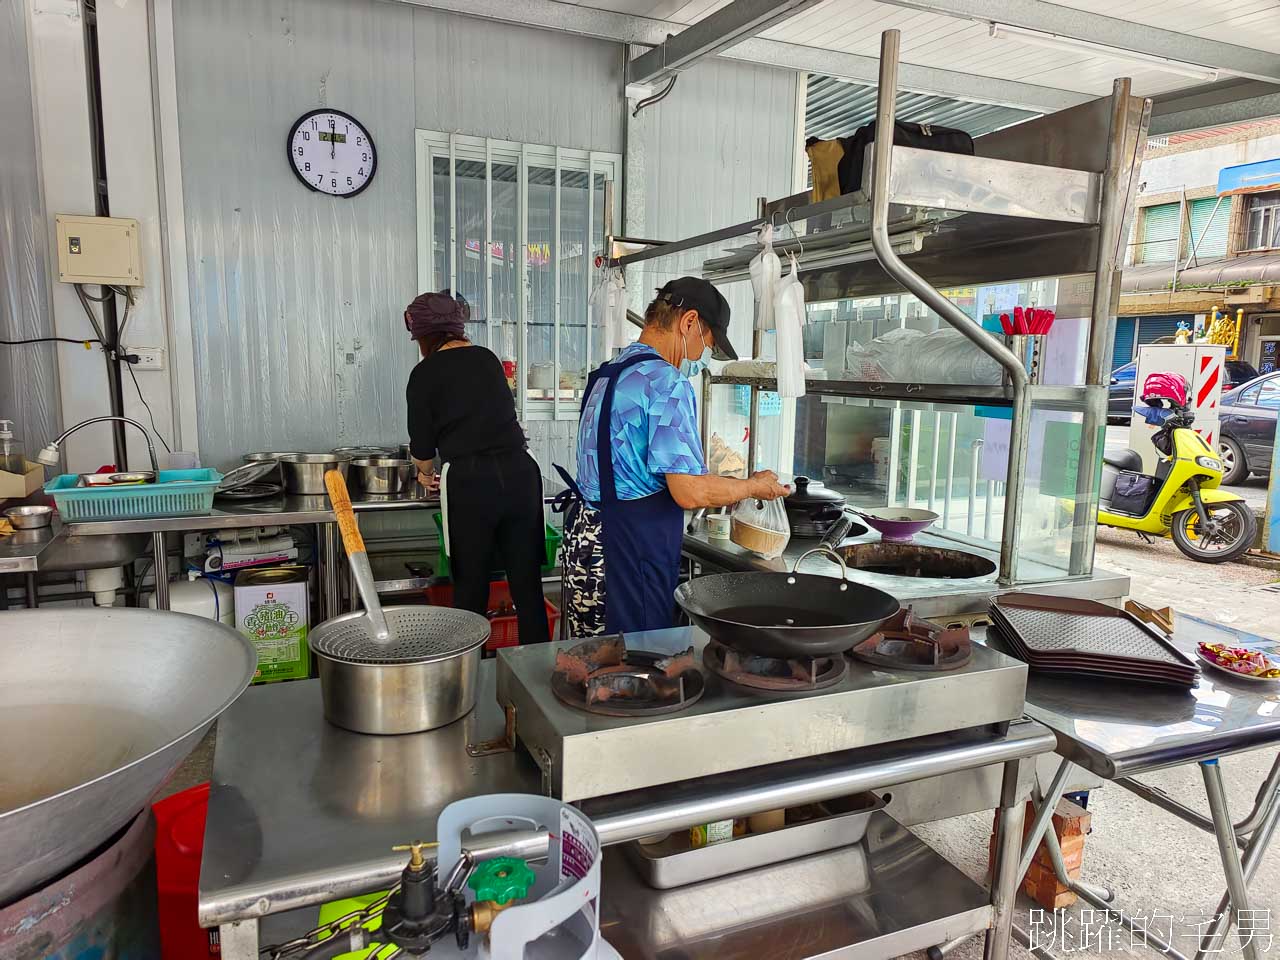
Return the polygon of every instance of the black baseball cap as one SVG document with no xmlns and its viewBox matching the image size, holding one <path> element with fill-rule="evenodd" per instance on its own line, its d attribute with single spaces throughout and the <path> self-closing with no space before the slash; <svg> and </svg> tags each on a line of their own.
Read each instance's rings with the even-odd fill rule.
<svg viewBox="0 0 1280 960">
<path fill-rule="evenodd" d="M 706 323 L 712 332 L 715 343 L 712 354 L 716 360 L 737 360 L 738 356 L 728 337 L 730 309 L 726 299 L 712 283 L 700 278 L 687 276 L 670 281 L 658 290 L 656 299 L 664 301 L 679 309 L 697 311 L 701 320 Z"/>
</svg>

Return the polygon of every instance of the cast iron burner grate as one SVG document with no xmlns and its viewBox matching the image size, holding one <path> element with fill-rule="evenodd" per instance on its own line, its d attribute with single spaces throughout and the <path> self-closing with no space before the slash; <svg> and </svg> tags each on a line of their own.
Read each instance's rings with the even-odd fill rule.
<svg viewBox="0 0 1280 960">
<path fill-rule="evenodd" d="M 615 717 L 640 717 L 666 714 L 683 710 L 698 700 L 704 692 L 705 679 L 694 663 L 692 647 L 676 654 L 627 649 L 622 634 L 587 639 L 570 648 L 557 651 L 551 683 L 555 696 L 566 704 L 586 712 Z"/>
<path fill-rule="evenodd" d="M 713 639 L 705 647 L 703 658 L 705 666 L 714 673 L 733 684 L 756 689 L 777 692 L 806 692 L 828 687 L 840 681 L 846 675 L 847 665 L 843 655 L 836 655 L 794 659 L 771 658 L 737 651 Z"/>
</svg>

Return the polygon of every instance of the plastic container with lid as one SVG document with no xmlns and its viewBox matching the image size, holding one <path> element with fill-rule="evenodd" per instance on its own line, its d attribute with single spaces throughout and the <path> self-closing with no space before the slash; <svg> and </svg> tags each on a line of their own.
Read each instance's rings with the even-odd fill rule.
<svg viewBox="0 0 1280 960">
<path fill-rule="evenodd" d="M 170 610 L 216 620 L 229 626 L 236 626 L 233 588 L 223 581 L 205 577 L 196 571 L 188 571 L 188 581 L 178 581 L 170 584 Z M 156 602 L 154 594 L 148 599 L 148 606 L 155 610 Z"/>
<path fill-rule="evenodd" d="M 24 476 L 26 471 L 24 451 L 21 441 L 17 440 L 12 432 L 13 420 L 0 419 L 0 470 Z"/>
</svg>

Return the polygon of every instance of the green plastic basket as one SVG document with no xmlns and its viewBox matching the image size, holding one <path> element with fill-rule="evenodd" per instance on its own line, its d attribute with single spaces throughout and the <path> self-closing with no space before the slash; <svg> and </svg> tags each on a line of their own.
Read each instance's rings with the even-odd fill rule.
<svg viewBox="0 0 1280 960">
<path fill-rule="evenodd" d="M 548 572 L 556 566 L 558 553 L 562 538 L 561 533 L 550 524 L 545 524 L 545 559 L 541 571 Z M 435 572 L 438 577 L 451 577 L 451 567 L 449 557 L 444 544 L 442 513 L 437 511 L 433 515 L 439 542 Z M 490 572 L 496 575 L 502 574 L 506 572 L 500 568 Z"/>
</svg>

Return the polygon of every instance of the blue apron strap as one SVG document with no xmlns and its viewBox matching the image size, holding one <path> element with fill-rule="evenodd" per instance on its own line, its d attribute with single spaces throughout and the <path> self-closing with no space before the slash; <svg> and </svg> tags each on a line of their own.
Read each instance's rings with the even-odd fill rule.
<svg viewBox="0 0 1280 960">
<path fill-rule="evenodd" d="M 621 360 L 601 365 L 593 375 L 598 375 L 606 380 L 597 423 L 597 454 L 601 504 L 611 504 L 617 502 L 611 438 L 611 418 L 615 388 L 619 377 L 626 369 L 646 360 L 658 359 L 646 353 L 638 353 Z"/>
</svg>

